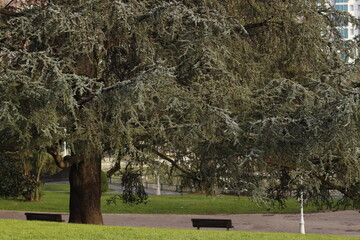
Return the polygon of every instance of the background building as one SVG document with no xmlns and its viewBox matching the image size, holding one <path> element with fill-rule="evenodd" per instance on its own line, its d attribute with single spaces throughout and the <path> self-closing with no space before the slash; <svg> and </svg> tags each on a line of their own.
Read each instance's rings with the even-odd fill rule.
<svg viewBox="0 0 360 240">
<path fill-rule="evenodd" d="M 350 14 L 359 19 L 360 19 L 360 0 L 330 0 L 331 3 L 335 8 L 337 10 L 350 13 Z M 344 39 L 352 39 L 356 36 L 360 34 L 360 29 L 355 26 L 354 26 L 350 23 L 343 23 L 340 30 L 341 34 L 342 35 Z"/>
</svg>

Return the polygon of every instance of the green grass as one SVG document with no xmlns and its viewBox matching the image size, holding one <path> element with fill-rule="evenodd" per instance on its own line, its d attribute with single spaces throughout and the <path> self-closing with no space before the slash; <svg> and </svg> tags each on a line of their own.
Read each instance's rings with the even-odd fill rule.
<svg viewBox="0 0 360 240">
<path fill-rule="evenodd" d="M 49 192 L 47 191 L 62 192 L 69 192 L 70 190 L 70 185 L 68 184 L 46 184 L 42 186 L 42 191 Z M 115 190 L 110 188 L 109 187 L 108 192 L 111 192 Z"/>
<path fill-rule="evenodd" d="M 149 196 L 149 201 L 146 205 L 142 204 L 134 206 L 123 204 L 120 200 L 115 206 L 103 204 L 102 209 L 103 213 L 124 213 L 147 214 L 230 214 L 249 213 L 288 212 L 298 212 L 300 207 L 298 202 L 293 199 L 288 200 L 286 209 L 276 208 L 272 209 L 269 211 L 263 206 L 258 206 L 255 202 L 250 201 L 248 197 L 218 196 L 209 196 L 194 194 L 185 194 L 183 195 L 171 195 Z M 311 212 L 316 211 L 316 208 L 312 207 L 306 207 L 304 211 Z M 104 196 L 105 200 L 111 194 L 109 194 Z"/>
<path fill-rule="evenodd" d="M 65 192 L 69 192 L 70 190 L 70 185 L 68 184 L 46 184 L 42 186 L 42 190 L 45 191 L 50 191 L 61 192 L 61 191 Z"/>
<path fill-rule="evenodd" d="M 213 197 L 195 194 L 173 195 L 149 196 L 149 200 L 146 205 L 142 204 L 133 206 L 124 204 L 120 201 L 115 204 L 107 205 L 105 201 L 114 195 L 110 193 L 106 193 L 102 198 L 102 213 L 109 213 L 158 214 L 227 214 L 250 213 L 261 213 L 274 212 L 283 213 L 298 212 L 300 207 L 298 202 L 293 199 L 288 199 L 286 209 L 274 208 L 269 211 L 263 206 L 259 206 L 246 197 L 220 196 Z M 41 202 L 30 202 L 15 200 L 10 200 L 0 199 L 0 210 L 30 211 L 45 212 L 55 212 L 68 213 L 69 192 L 45 192 Z M 55 191 L 65 190 L 65 186 L 45 185 L 44 191 L 51 189 Z M 318 210 L 314 207 L 308 205 L 305 209 L 306 212 L 312 212 Z"/>
<path fill-rule="evenodd" d="M 45 192 L 42 198 L 42 201 L 38 202 L 33 202 L 18 200 L 0 199 L 0 210 L 6 210 L 25 211 L 48 212 L 60 212 L 64 213 L 68 212 L 69 200 L 69 192 Z"/>
<path fill-rule="evenodd" d="M 105 226 L 87 225 L 47 222 L 28 221 L 14 220 L 0 220 L 1 240 L 18 240 L 22 239 L 37 240 L 61 240 L 65 239 L 70 240 L 80 239 L 95 240 L 108 240 L 113 239 L 140 240 L 144 239 L 149 240 L 155 239 L 158 240 L 166 239 L 179 240 L 206 240 L 217 239 L 226 240 L 234 239 L 251 240 L 256 239 L 277 240 L 281 239 L 292 240 L 351 240 L 360 239 L 359 237 L 334 236 L 326 235 L 320 235 L 306 234 L 306 235 L 282 233 L 265 233 L 251 232 L 229 231 L 188 230 L 168 229 L 139 228 L 131 227 L 119 227 Z"/>
</svg>

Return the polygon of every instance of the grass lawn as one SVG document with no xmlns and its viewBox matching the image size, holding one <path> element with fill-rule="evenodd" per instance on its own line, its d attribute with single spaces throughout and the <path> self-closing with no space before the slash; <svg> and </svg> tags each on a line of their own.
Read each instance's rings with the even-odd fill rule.
<svg viewBox="0 0 360 240">
<path fill-rule="evenodd" d="M 149 196 L 149 200 L 146 205 L 142 204 L 133 206 L 124 204 L 119 200 L 116 205 L 107 205 L 105 200 L 114 195 L 110 193 L 106 193 L 102 198 L 102 213 L 120 213 L 155 214 L 226 214 L 249 213 L 285 212 L 299 212 L 299 202 L 293 199 L 289 199 L 287 203 L 287 209 L 274 208 L 269 211 L 263 206 L 259 206 L 255 203 L 251 201 L 246 197 L 239 198 L 231 196 L 218 196 L 214 197 L 195 194 L 173 195 Z M 14 200 L 10 200 L 0 199 L 0 210 L 30 211 L 45 212 L 60 212 L 64 213 L 68 212 L 69 192 L 45 192 L 41 202 L 29 202 Z M 67 187 L 60 185 L 45 185 L 44 191 L 63 191 Z M 305 209 L 306 212 L 312 212 L 318 210 L 312 206 L 307 206 Z"/>
<path fill-rule="evenodd" d="M 70 185 L 68 184 L 46 184 L 42 186 L 42 191 L 49 192 L 49 191 L 52 192 L 52 191 L 55 192 L 69 192 L 70 190 Z"/>
<path fill-rule="evenodd" d="M 128 240 L 141 240 L 143 239 L 150 240 L 154 239 L 159 240 L 163 239 L 182 240 L 206 240 L 217 239 L 226 240 L 234 239 L 251 240 L 256 239 L 277 240 L 281 239 L 292 240 L 345 240 L 360 239 L 359 237 L 332 236 L 326 235 L 318 235 L 306 234 L 306 235 L 282 233 L 264 233 L 250 232 L 228 231 L 209 231 L 166 229 L 138 228 L 130 227 L 116 227 L 108 226 L 86 225 L 73 224 L 49 222 L 25 221 L 17 220 L 0 220 L 0 224 L 1 240 L 8 240 L 26 239 L 31 240 L 61 240 L 65 239 L 70 240 L 80 239 L 95 240 L 125 239 Z"/>
<path fill-rule="evenodd" d="M 210 196 L 194 194 L 185 194 L 183 195 L 167 195 L 155 196 L 153 195 L 149 196 L 149 201 L 146 205 L 142 204 L 134 206 L 124 204 L 120 201 L 115 205 L 108 205 L 104 204 L 101 210 L 105 213 L 128 213 L 151 214 L 227 214 L 250 213 L 265 213 L 269 212 L 264 206 L 258 206 L 255 202 L 250 201 L 248 197 L 220 196 Z M 300 205 L 296 200 L 290 199 L 287 204 L 287 209 L 274 208 L 269 211 L 272 212 L 298 212 Z M 317 210 L 313 207 L 308 207 L 304 210 L 308 212 Z M 106 199 L 109 194 L 108 194 L 103 197 Z"/>
<path fill-rule="evenodd" d="M 57 192 L 69 192 L 70 190 L 70 185 L 68 184 L 45 184 L 44 186 L 43 184 L 42 191 L 49 192 L 50 191 Z M 109 187 L 108 192 L 112 192 L 115 190 L 110 188 Z"/>
</svg>

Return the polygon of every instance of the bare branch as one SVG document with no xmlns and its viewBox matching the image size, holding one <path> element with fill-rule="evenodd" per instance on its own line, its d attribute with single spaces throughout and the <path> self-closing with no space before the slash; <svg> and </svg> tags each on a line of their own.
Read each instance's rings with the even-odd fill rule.
<svg viewBox="0 0 360 240">
<path fill-rule="evenodd" d="M 24 15 L 20 12 L 16 12 L 9 10 L 5 8 L 0 8 L 0 14 L 2 14 L 8 16 L 19 16 Z"/>
<path fill-rule="evenodd" d="M 56 146 L 56 147 L 49 149 L 48 148 L 48 153 L 53 157 L 55 162 L 58 167 L 64 169 L 70 167 L 77 162 L 78 162 L 78 158 L 77 158 L 74 156 L 66 156 L 64 157 L 61 155 L 59 146 Z"/>
<path fill-rule="evenodd" d="M 4 7 L 5 9 L 9 7 L 14 1 L 15 0 L 10 0 L 10 2 Z"/>
<path fill-rule="evenodd" d="M 86 98 L 78 100 L 78 104 L 81 106 L 88 102 L 92 101 L 94 98 L 104 93 L 109 92 L 116 89 L 120 89 L 135 83 L 141 79 L 141 75 L 142 76 L 152 71 L 156 70 L 156 66 L 152 66 L 147 70 L 143 71 L 137 75 L 133 77 L 128 80 L 117 82 L 116 84 L 102 88 L 100 91 L 92 93 L 91 95 Z M 101 79 L 99 79 L 99 81 L 104 81 Z"/>
<path fill-rule="evenodd" d="M 135 82 L 136 82 L 137 78 L 132 78 L 134 79 L 126 80 L 128 81 L 118 82 L 117 84 L 107 87 L 104 88 L 100 91 L 96 93 L 92 93 L 91 95 L 86 98 L 79 100 L 78 103 L 81 106 L 88 102 L 92 101 L 94 98 L 102 94 L 110 91 L 115 89 L 119 89 L 129 85 Z"/>
<path fill-rule="evenodd" d="M 115 174 L 115 173 L 121 169 L 120 162 L 121 161 L 117 161 L 113 167 L 106 172 L 106 174 L 108 178 Z"/>
</svg>

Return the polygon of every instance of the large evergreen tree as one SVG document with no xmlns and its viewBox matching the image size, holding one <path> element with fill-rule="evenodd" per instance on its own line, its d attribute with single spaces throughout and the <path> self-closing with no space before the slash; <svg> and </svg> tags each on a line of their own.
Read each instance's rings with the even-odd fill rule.
<svg viewBox="0 0 360 240">
<path fill-rule="evenodd" d="M 26 157 L 36 150 L 47 149 L 53 156 L 59 167 L 64 168 L 70 167 L 70 222 L 102 224 L 100 208 L 100 161 L 105 152 L 132 155 L 132 161 L 144 161 L 142 151 L 159 146 L 168 146 L 180 140 L 191 144 L 192 139 L 211 137 L 212 130 L 220 127 L 235 139 L 238 128 L 222 105 L 222 101 L 214 102 L 210 99 L 214 92 L 218 93 L 228 85 L 236 84 L 236 58 L 230 49 L 245 31 L 235 31 L 234 28 L 240 26 L 235 19 L 229 18 L 224 8 L 215 2 L 213 7 L 200 2 L 146 1 L 53 1 L 44 5 L 23 6 L 15 11 L 2 10 L 1 43 L 1 143 L 3 151 L 10 151 L 18 157 Z M 64 140 L 71 148 L 71 156 L 60 155 L 60 145 Z"/>
<path fill-rule="evenodd" d="M 333 22 L 334 11 L 318 1 L 227 1 L 202 0 L 170 1 L 54 0 L 41 4 L 25 5 L 17 9 L 1 9 L 0 36 L 0 88 L 1 96 L 0 135 L 1 153 L 16 157 L 29 157 L 33 152 L 46 149 L 61 168 L 70 167 L 70 222 L 102 224 L 100 205 L 100 162 L 105 153 L 131 156 L 131 163 L 146 164 L 148 152 L 154 153 L 169 162 L 186 177 L 199 184 L 199 189 L 208 190 L 224 182 L 239 189 L 260 187 L 265 176 L 267 183 L 292 182 L 287 177 L 295 168 L 309 172 L 308 165 L 299 161 L 306 155 L 313 164 L 320 167 L 323 162 L 314 160 L 320 155 L 330 161 L 331 136 L 324 127 L 329 128 L 325 120 L 336 114 L 332 125 L 339 142 L 343 141 L 341 153 L 354 153 L 357 143 L 356 122 L 357 90 L 350 85 L 349 77 L 354 64 L 345 64 L 341 57 L 351 54 L 351 43 L 342 42 Z M 342 168 L 348 159 L 339 156 L 335 163 L 342 170 L 341 174 L 353 173 L 345 184 L 357 178 L 359 171 L 354 168 Z M 60 155 L 60 146 L 65 140 L 71 148 L 71 156 Z M 351 109 L 346 112 L 350 123 L 342 129 L 343 120 L 342 109 Z M 322 183 L 329 178 L 321 173 L 317 179 Z M 348 166 L 358 166 L 353 154 Z M 343 95 L 349 105 L 343 108 Z"/>
</svg>

